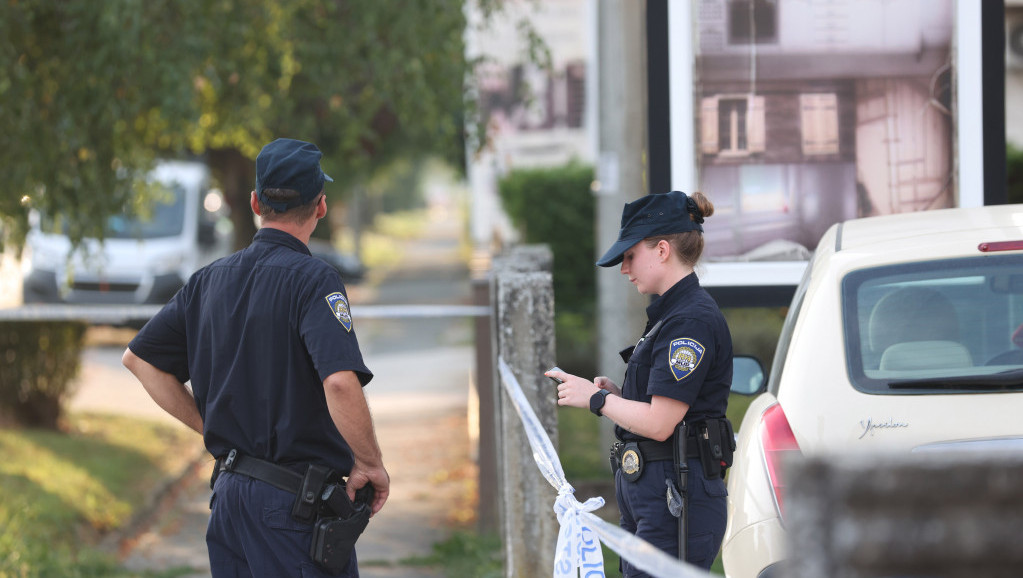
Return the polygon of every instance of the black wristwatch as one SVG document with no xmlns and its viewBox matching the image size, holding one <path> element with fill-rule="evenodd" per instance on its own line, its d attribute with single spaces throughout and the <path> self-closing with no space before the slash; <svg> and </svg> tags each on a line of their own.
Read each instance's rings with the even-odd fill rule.
<svg viewBox="0 0 1023 578">
<path fill-rule="evenodd" d="M 611 392 L 607 390 L 601 389 L 592 395 L 589 401 L 590 411 L 598 416 L 603 416 L 601 411 L 606 402 L 606 398 Z"/>
</svg>

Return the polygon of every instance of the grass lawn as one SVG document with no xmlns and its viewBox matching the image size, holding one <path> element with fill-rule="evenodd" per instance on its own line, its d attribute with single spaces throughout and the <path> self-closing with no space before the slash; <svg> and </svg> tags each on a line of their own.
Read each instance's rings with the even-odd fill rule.
<svg viewBox="0 0 1023 578">
<path fill-rule="evenodd" d="M 85 414 L 69 416 L 70 425 L 66 433 L 40 430 L 0 429 L 0 489 L 0 577 L 170 576 L 174 573 L 138 575 L 119 570 L 114 555 L 98 550 L 99 541 L 105 536 L 122 529 L 149 505 L 153 492 L 178 475 L 201 449 L 201 438 L 186 428 L 117 416 Z"/>
</svg>

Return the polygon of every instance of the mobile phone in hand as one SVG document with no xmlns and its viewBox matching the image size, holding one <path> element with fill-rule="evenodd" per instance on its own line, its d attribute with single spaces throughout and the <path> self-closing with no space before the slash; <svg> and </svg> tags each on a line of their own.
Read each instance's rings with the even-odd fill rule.
<svg viewBox="0 0 1023 578">
<path fill-rule="evenodd" d="M 557 384 L 560 384 L 564 381 L 560 379 L 552 376 L 546 376 Z M 548 370 L 548 372 L 551 371 L 564 371 L 559 368 L 560 367 L 555 366 Z"/>
</svg>

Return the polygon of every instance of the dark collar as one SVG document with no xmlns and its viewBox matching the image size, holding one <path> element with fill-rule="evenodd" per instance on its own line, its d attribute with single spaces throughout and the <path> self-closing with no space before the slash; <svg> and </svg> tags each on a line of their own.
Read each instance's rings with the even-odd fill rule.
<svg viewBox="0 0 1023 578">
<path fill-rule="evenodd" d="M 307 245 L 292 235 L 281 230 L 272 228 L 265 227 L 258 230 L 253 238 L 253 242 L 262 242 L 284 246 L 307 255 L 312 255 Z"/>
<path fill-rule="evenodd" d="M 673 308 L 680 302 L 686 299 L 696 289 L 700 287 L 699 280 L 696 273 L 693 272 L 680 280 L 659 297 L 654 298 L 652 302 L 646 309 L 649 320 L 654 320 L 662 318 L 664 314 Z"/>
</svg>

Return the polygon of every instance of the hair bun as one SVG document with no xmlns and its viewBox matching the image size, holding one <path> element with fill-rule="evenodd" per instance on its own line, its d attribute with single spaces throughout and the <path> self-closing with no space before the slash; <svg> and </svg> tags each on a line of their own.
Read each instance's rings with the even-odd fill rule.
<svg viewBox="0 0 1023 578">
<path fill-rule="evenodd" d="M 698 224 L 702 224 L 704 222 L 704 218 L 703 213 L 695 200 L 691 196 L 687 198 L 687 212 L 692 216 L 692 220 Z"/>
</svg>

